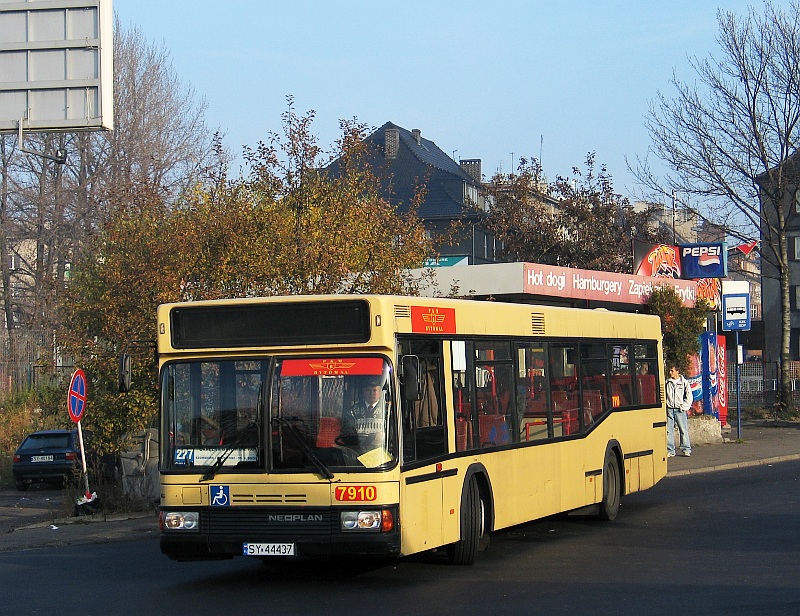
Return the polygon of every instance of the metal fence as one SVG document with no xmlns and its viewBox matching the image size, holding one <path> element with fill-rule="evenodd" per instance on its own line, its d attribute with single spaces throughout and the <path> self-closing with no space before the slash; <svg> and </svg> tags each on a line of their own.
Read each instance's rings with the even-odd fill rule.
<svg viewBox="0 0 800 616">
<path fill-rule="evenodd" d="M 740 365 L 740 388 L 739 393 L 742 407 L 756 405 L 770 406 L 775 403 L 780 386 L 780 379 L 779 364 L 775 362 L 748 362 Z M 786 366 L 790 380 L 792 391 L 792 396 L 794 404 L 800 404 L 800 361 L 791 361 Z M 737 393 L 736 372 L 737 365 L 731 362 L 728 366 L 728 384 L 729 406 L 735 406 Z"/>
<path fill-rule="evenodd" d="M 55 384 L 64 378 L 68 378 L 73 366 L 64 365 L 59 356 L 53 335 L 40 332 L 15 331 L 13 335 L 13 345 L 7 330 L 0 330 L 0 394 L 31 389 L 41 385 Z"/>
</svg>

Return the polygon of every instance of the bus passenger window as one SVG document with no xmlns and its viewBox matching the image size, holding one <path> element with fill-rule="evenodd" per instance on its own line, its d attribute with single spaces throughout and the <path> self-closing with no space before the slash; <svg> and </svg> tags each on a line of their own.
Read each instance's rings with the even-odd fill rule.
<svg viewBox="0 0 800 616">
<path fill-rule="evenodd" d="M 475 379 L 479 443 L 481 447 L 492 447 L 505 445 L 518 441 L 519 431 L 516 424 L 517 395 L 515 389 L 514 369 L 510 343 L 503 341 L 475 342 Z"/>
<path fill-rule="evenodd" d="M 542 345 L 533 345 L 529 347 L 519 347 L 518 352 L 518 364 L 519 370 L 517 384 L 519 395 L 517 412 L 519 416 L 519 429 L 520 441 L 526 442 L 547 439 L 550 435 L 550 415 L 547 397 L 546 364 L 546 348 Z"/>
</svg>

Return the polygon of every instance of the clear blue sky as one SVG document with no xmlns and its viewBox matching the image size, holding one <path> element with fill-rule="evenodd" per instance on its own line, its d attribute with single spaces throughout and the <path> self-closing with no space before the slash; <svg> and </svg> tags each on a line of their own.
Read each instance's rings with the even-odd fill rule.
<svg viewBox="0 0 800 616">
<path fill-rule="evenodd" d="M 225 132 L 227 147 L 237 156 L 245 144 L 253 146 L 271 131 L 279 132 L 287 95 L 293 95 L 297 112 L 316 110 L 315 132 L 326 149 L 339 135 L 338 120 L 353 117 L 375 128 L 389 120 L 407 129 L 417 128 L 453 158 L 481 158 L 486 176 L 517 165 L 521 156 L 540 157 L 550 181 L 582 165 L 587 152 L 596 151 L 598 163 L 606 163 L 618 192 L 632 197 L 637 188 L 624 160 L 647 155 L 650 139 L 642 120 L 657 92 L 673 93 L 670 81 L 674 70 L 683 80 L 695 79 L 687 59 L 721 54 L 716 43 L 718 2 L 700 0 L 640 1 L 566 1 L 377 0 L 373 1 L 323 0 L 114 0 L 114 10 L 125 27 L 136 25 L 148 39 L 165 46 L 179 77 L 207 101 L 209 127 Z M 754 2 L 728 0 L 724 8 L 743 14 Z"/>
</svg>

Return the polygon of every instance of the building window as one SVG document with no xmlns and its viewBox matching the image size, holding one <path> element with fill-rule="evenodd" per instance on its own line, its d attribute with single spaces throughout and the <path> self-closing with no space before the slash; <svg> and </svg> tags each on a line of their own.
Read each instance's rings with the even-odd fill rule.
<svg viewBox="0 0 800 616">
<path fill-rule="evenodd" d="M 800 310 L 800 286 L 795 286 L 793 285 L 790 290 L 791 310 Z"/>
<path fill-rule="evenodd" d="M 790 243 L 790 258 L 793 260 L 800 260 L 800 236 L 795 236 L 789 239 Z"/>
</svg>

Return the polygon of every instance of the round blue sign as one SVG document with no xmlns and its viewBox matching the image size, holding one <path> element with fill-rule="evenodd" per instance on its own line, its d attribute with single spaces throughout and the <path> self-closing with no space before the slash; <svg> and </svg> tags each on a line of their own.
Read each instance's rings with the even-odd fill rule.
<svg viewBox="0 0 800 616">
<path fill-rule="evenodd" d="M 86 376 L 82 369 L 77 369 L 74 373 L 71 380 L 68 393 L 68 411 L 71 419 L 76 423 L 80 421 L 83 415 L 86 405 Z"/>
</svg>

